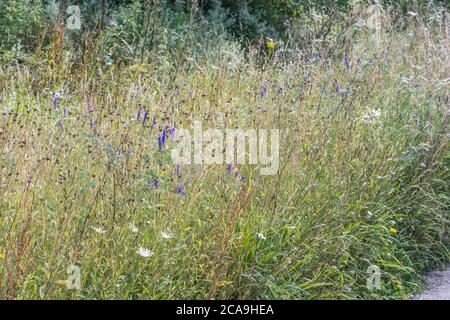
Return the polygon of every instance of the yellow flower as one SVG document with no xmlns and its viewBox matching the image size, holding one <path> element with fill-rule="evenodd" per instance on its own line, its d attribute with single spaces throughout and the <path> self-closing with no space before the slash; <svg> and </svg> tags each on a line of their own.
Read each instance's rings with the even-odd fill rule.
<svg viewBox="0 0 450 320">
<path fill-rule="evenodd" d="M 58 280 L 57 279 L 56 284 L 61 285 L 67 285 L 68 284 L 68 280 Z"/>
<path fill-rule="evenodd" d="M 5 258 L 5 254 L 0 252 L 0 261 L 1 261 Z"/>
<path fill-rule="evenodd" d="M 222 280 L 218 282 L 218 286 L 226 286 L 231 284 L 234 282 L 227 280 Z"/>
<path fill-rule="evenodd" d="M 275 42 L 274 44 L 273 40 L 269 40 L 271 41 L 267 41 L 266 44 L 267 47 L 272 50 L 275 49 Z"/>
<path fill-rule="evenodd" d="M 389 227 L 389 232 L 392 234 L 396 234 L 397 233 L 397 229 L 393 228 L 394 227 Z"/>
</svg>

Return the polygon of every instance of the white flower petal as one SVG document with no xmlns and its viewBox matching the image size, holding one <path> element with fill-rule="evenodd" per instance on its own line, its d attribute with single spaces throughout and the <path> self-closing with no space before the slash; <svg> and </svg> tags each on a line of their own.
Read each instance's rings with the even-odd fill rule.
<svg viewBox="0 0 450 320">
<path fill-rule="evenodd" d="M 103 234 L 107 231 L 105 230 L 101 227 L 91 227 L 94 231 L 100 234 Z"/>
<path fill-rule="evenodd" d="M 154 251 L 153 253 L 152 251 L 148 249 L 143 247 L 139 247 L 137 251 L 136 252 L 143 257 L 145 257 L 146 258 L 154 255 Z"/>
<path fill-rule="evenodd" d="M 257 236 L 259 239 L 266 240 L 266 237 L 261 233 L 257 233 Z"/>
<path fill-rule="evenodd" d="M 173 238 L 173 235 L 171 233 L 167 233 L 163 231 L 161 231 L 161 237 L 165 239 L 169 239 Z"/>
</svg>

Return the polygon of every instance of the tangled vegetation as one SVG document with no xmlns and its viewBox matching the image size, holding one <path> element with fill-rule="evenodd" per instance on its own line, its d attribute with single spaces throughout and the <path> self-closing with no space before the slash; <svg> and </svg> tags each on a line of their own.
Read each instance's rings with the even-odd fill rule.
<svg viewBox="0 0 450 320">
<path fill-rule="evenodd" d="M 389 2 L 383 3 L 375 25 L 369 23 L 376 9 L 365 2 L 334 1 L 331 9 L 326 1 L 242 1 L 237 9 L 235 1 L 83 1 L 82 16 L 86 16 L 82 30 L 67 30 L 64 10 L 56 10 L 53 1 L 12 0 L 0 3 L 0 141 L 0 299 L 406 299 L 423 287 L 421 273 L 449 261 L 450 193 L 449 113 L 450 55 L 449 13 L 444 4 L 419 2 L 411 7 L 389 7 Z M 166 128 L 190 128 L 196 119 L 209 128 L 276 128 L 280 130 L 280 165 L 277 175 L 261 176 L 257 165 L 175 165 L 171 159 L 172 135 Z M 373 264 L 381 269 L 381 289 L 367 289 L 367 268 Z M 76 289 L 67 288 L 68 267 L 79 266 L 82 284 Z M 161 145 L 161 133 L 171 136 Z"/>
</svg>

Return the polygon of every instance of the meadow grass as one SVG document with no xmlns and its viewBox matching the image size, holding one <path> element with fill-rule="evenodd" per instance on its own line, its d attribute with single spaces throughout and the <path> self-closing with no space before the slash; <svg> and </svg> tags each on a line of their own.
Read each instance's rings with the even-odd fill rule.
<svg viewBox="0 0 450 320">
<path fill-rule="evenodd" d="M 186 65 L 166 74 L 150 62 L 102 68 L 95 58 L 95 43 L 89 48 L 92 59 L 73 65 L 65 56 L 63 35 L 56 33 L 50 52 L 37 51 L 33 59 L 0 67 L 0 298 L 17 299 L 294 299 L 407 298 L 422 287 L 421 272 L 448 262 L 449 194 L 449 34 L 441 30 L 431 32 L 421 24 L 401 32 L 385 32 L 379 40 L 366 35 L 353 38 L 351 47 L 328 58 L 299 51 L 296 59 L 284 60 L 282 50 L 273 53 L 262 66 L 253 52 L 241 52 L 235 45 L 197 60 L 184 57 Z M 165 127 L 190 128 L 196 119 L 208 128 L 276 128 L 281 130 L 280 169 L 277 175 L 261 176 L 257 165 L 233 165 L 229 175 L 225 165 L 175 167 L 170 157 L 171 141 L 160 151 L 156 137 Z M 67 269 L 71 264 L 81 267 L 81 289 L 72 291 L 66 288 Z M 366 286 L 368 266 L 377 265 L 382 270 L 380 290 L 369 291 Z M 154 253 L 145 258 L 136 251 L 143 247 Z M 186 194 L 176 192 L 181 183 Z M 344 64 L 344 52 L 350 64 Z M 62 92 L 55 100 L 54 91 Z"/>
</svg>

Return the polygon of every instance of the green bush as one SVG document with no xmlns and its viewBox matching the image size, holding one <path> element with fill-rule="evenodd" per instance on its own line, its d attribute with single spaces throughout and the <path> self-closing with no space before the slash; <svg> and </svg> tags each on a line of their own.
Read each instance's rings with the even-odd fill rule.
<svg viewBox="0 0 450 320">
<path fill-rule="evenodd" d="M 14 48 L 22 47 L 30 48 L 38 39 L 38 37 L 44 25 L 44 1 L 40 0 L 30 1 L 32 0 L 2 0 L 0 3 L 0 50 L 10 50 Z"/>
</svg>

